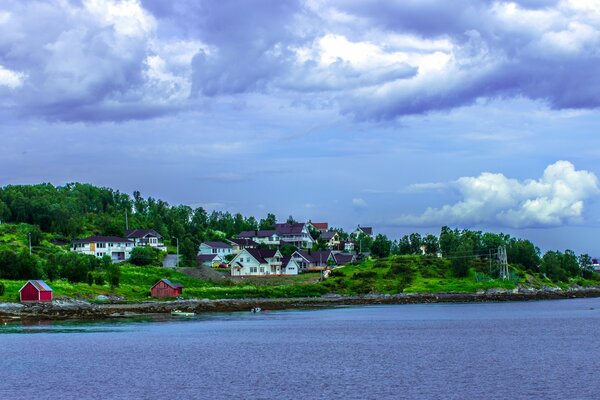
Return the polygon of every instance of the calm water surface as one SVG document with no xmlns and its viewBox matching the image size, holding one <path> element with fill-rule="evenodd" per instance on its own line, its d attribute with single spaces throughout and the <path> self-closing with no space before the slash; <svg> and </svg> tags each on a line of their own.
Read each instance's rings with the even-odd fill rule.
<svg viewBox="0 0 600 400">
<path fill-rule="evenodd" d="M 342 308 L 321 310 L 269 312 L 255 315 L 250 313 L 208 314 L 185 320 L 163 317 L 92 323 L 9 324 L 0 327 L 0 399 L 146 399 L 165 398 L 190 399 L 479 399 L 600 399 L 600 299 L 514 303 L 407 305 Z"/>
</svg>

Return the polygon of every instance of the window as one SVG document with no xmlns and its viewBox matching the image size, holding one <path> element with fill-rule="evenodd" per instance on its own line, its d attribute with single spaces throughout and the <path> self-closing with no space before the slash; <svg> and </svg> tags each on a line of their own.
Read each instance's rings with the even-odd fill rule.
<svg viewBox="0 0 600 400">
<path fill-rule="evenodd" d="M 264 267 L 260 267 L 260 273 L 264 273 Z"/>
<path fill-rule="evenodd" d="M 211 252 L 212 250 L 212 254 L 216 254 L 217 253 L 217 249 L 213 248 L 212 248 Z"/>
<path fill-rule="evenodd" d="M 99 248 L 106 248 L 106 243 L 97 243 L 96 247 Z"/>
<path fill-rule="evenodd" d="M 257 271 L 257 267 L 253 266 L 255 267 L 250 267 L 250 273 L 256 273 Z"/>
</svg>

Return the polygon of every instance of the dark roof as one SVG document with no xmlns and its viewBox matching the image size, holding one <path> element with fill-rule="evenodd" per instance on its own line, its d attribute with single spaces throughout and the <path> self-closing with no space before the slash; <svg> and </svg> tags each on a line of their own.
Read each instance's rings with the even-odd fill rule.
<svg viewBox="0 0 600 400">
<path fill-rule="evenodd" d="M 305 225 L 305 223 L 294 223 L 292 224 L 285 223 L 281 224 L 275 224 L 276 232 L 279 235 L 285 235 L 298 234 L 302 233 L 302 231 Z"/>
<path fill-rule="evenodd" d="M 217 248 L 226 248 L 230 249 L 231 247 L 232 246 L 224 242 L 218 241 L 211 241 L 209 242 L 203 242 L 202 244 L 206 245 L 210 247 Z"/>
<path fill-rule="evenodd" d="M 333 255 L 337 265 L 342 265 L 346 264 L 355 260 L 355 256 L 353 254 L 343 253 L 338 253 Z"/>
<path fill-rule="evenodd" d="M 29 280 L 20 290 L 20 291 L 29 283 L 31 283 L 38 291 L 42 292 L 44 291 L 48 291 L 52 292 L 52 289 L 42 280 Z"/>
<path fill-rule="evenodd" d="M 290 261 L 292 259 L 291 256 L 285 256 L 287 257 L 283 257 L 282 262 L 282 266 L 286 266 Z"/>
<path fill-rule="evenodd" d="M 328 223 L 315 223 L 311 222 L 312 225 L 317 229 L 323 231 L 327 231 L 328 227 Z"/>
<path fill-rule="evenodd" d="M 80 239 L 76 239 L 72 240 L 72 243 L 88 243 L 109 242 L 123 242 L 132 243 L 132 241 L 128 239 L 115 236 L 100 236 L 94 235 L 86 238 Z"/>
<path fill-rule="evenodd" d="M 258 246 L 258 243 L 257 243 L 252 240 L 248 238 L 240 238 L 236 239 L 232 239 L 229 241 L 243 247 L 254 247 Z"/>
<path fill-rule="evenodd" d="M 175 289 L 177 288 L 181 288 L 185 287 L 181 284 L 179 283 L 174 283 L 167 279 L 161 279 L 160 281 L 156 283 L 153 287 L 157 285 L 156 284 L 160 283 L 161 281 L 165 283 L 169 286 Z"/>
<path fill-rule="evenodd" d="M 294 253 L 297 253 L 302 257 L 308 261 L 310 262 L 317 263 L 326 263 L 329 258 L 331 254 L 330 250 L 309 252 L 301 250 L 299 250 Z"/>
<path fill-rule="evenodd" d="M 198 256 L 197 254 L 196 260 L 201 262 L 212 261 L 217 257 L 222 258 L 218 255 L 216 254 L 199 254 Z"/>
<path fill-rule="evenodd" d="M 130 230 L 127 230 L 124 235 L 128 238 L 143 238 L 147 236 L 151 236 L 159 238 L 163 239 L 162 238 L 162 237 L 158 232 L 153 229 L 134 229 Z"/>
<path fill-rule="evenodd" d="M 372 235 L 372 227 L 364 227 L 358 226 L 357 230 L 358 229 L 361 230 L 363 232 L 367 235 Z"/>
<path fill-rule="evenodd" d="M 274 230 L 252 230 L 248 231 L 245 231 L 241 232 L 237 235 L 239 239 L 240 238 L 244 238 L 263 237 L 269 237 L 276 233 L 276 231 Z"/>
<path fill-rule="evenodd" d="M 245 249 L 248 253 L 260 263 L 268 263 L 265 258 L 270 258 L 274 257 L 277 251 L 277 250 L 264 249 L 252 248 L 249 248 Z"/>
<path fill-rule="evenodd" d="M 337 233 L 338 232 L 332 231 L 328 231 L 326 232 L 322 232 L 321 234 L 321 238 L 326 239 L 324 240 L 329 240 L 333 238 Z"/>
</svg>

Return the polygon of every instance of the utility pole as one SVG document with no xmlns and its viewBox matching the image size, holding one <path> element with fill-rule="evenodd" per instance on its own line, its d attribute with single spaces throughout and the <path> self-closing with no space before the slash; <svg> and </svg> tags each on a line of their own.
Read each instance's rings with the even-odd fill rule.
<svg viewBox="0 0 600 400">
<path fill-rule="evenodd" d="M 128 219 L 128 212 L 126 208 L 125 211 L 125 216 L 126 230 L 129 230 Z"/>
<path fill-rule="evenodd" d="M 175 237 L 176 241 L 176 265 L 177 269 L 179 265 L 179 244 L 178 239 L 179 238 Z"/>
<path fill-rule="evenodd" d="M 28 233 L 29 249 L 29 255 L 32 255 L 32 247 L 31 236 L 31 232 Z"/>
</svg>

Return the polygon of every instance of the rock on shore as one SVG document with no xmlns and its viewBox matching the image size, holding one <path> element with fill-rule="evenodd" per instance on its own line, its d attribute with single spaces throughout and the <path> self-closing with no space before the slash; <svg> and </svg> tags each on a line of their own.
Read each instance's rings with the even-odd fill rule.
<svg viewBox="0 0 600 400">
<path fill-rule="evenodd" d="M 140 314 L 169 313 L 174 310 L 178 310 L 198 313 L 216 312 L 248 311 L 254 307 L 272 310 L 303 308 L 315 308 L 354 305 L 402 304 L 453 302 L 490 302 L 540 300 L 593 297 L 600 297 L 600 287 L 582 288 L 577 287 L 566 290 L 551 288 L 538 289 L 522 288 L 512 290 L 492 289 L 475 293 L 413 293 L 409 294 L 352 296 L 329 295 L 311 298 L 243 299 L 230 299 L 212 300 L 202 299 L 171 301 L 154 301 L 130 303 L 122 302 L 99 304 L 76 300 L 58 300 L 48 303 L 19 304 L 15 303 L 0 303 L 0 319 L 98 319 Z"/>
</svg>

